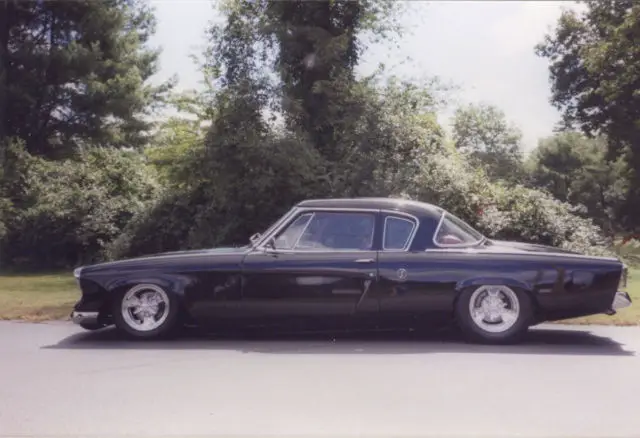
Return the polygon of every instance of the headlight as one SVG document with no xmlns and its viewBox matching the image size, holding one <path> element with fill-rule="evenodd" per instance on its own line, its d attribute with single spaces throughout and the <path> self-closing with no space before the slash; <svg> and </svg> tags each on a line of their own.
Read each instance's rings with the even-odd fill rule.
<svg viewBox="0 0 640 438">
<path fill-rule="evenodd" d="M 82 268 L 83 267 L 77 267 L 73 272 L 74 277 L 77 279 L 79 279 L 81 274 Z"/>
</svg>

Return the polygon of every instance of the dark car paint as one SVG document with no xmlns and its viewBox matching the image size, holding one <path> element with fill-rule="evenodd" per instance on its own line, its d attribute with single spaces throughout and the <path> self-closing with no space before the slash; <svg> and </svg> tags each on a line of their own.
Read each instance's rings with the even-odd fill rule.
<svg viewBox="0 0 640 438">
<path fill-rule="evenodd" d="M 296 252 L 247 247 L 174 252 L 83 267 L 80 284 L 83 294 L 75 309 L 79 311 L 101 311 L 101 321 L 108 323 L 115 297 L 133 284 L 145 282 L 156 283 L 179 296 L 184 310 L 198 325 L 263 325 L 309 327 L 374 323 L 411 324 L 418 319 L 429 320 L 438 317 L 450 317 L 459 292 L 469 286 L 484 284 L 504 284 L 527 291 L 533 301 L 537 320 L 554 320 L 609 311 L 622 271 L 623 264 L 616 259 L 587 257 L 557 248 L 524 243 L 487 240 L 474 247 L 438 249 L 432 239 L 442 209 L 435 207 L 430 209 L 405 201 L 372 199 L 368 200 L 307 201 L 297 205 L 303 208 L 385 209 L 377 217 L 373 251 Z M 412 214 L 419 220 L 420 226 L 408 251 L 381 251 L 383 218 L 393 212 Z"/>
</svg>

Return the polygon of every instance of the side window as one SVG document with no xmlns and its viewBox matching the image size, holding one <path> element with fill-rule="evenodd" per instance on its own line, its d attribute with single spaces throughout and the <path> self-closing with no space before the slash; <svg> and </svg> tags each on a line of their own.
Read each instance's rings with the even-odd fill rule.
<svg viewBox="0 0 640 438">
<path fill-rule="evenodd" d="M 303 250 L 368 250 L 372 249 L 375 224 L 375 218 L 374 214 L 343 212 L 316 212 L 313 216 L 304 230 L 295 248 Z"/>
<path fill-rule="evenodd" d="M 414 221 L 409 219 L 391 216 L 385 218 L 383 245 L 383 250 L 404 250 L 410 243 L 410 239 L 416 225 Z"/>
<path fill-rule="evenodd" d="M 460 219 L 448 213 L 444 213 L 435 237 L 434 241 L 437 245 L 445 247 L 448 246 L 461 246 L 474 244 L 479 242 L 483 236 L 477 231 Z"/>
<path fill-rule="evenodd" d="M 275 240 L 275 249 L 292 249 L 299 240 L 302 233 L 308 225 L 311 218 L 314 214 L 308 213 L 300 216 L 291 223 Z"/>
</svg>

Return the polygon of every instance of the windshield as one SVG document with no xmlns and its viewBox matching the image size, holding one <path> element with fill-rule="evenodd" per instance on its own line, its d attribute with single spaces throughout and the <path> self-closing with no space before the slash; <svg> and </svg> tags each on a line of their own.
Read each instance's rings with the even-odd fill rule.
<svg viewBox="0 0 640 438">
<path fill-rule="evenodd" d="M 284 214 L 278 219 L 262 233 L 258 232 L 250 237 L 250 242 L 253 247 L 262 237 L 267 235 L 271 233 L 275 229 L 295 211 L 295 208 L 288 211 Z"/>
<path fill-rule="evenodd" d="M 439 246 L 467 246 L 479 243 L 480 241 L 484 239 L 484 236 L 465 222 L 452 214 L 445 212 L 442 217 L 441 222 L 437 230 L 433 241 Z"/>
</svg>

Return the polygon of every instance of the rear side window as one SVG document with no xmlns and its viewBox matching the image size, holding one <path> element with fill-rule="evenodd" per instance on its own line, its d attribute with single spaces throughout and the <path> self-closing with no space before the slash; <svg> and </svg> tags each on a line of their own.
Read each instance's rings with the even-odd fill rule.
<svg viewBox="0 0 640 438">
<path fill-rule="evenodd" d="M 460 246 L 471 245 L 477 243 L 483 238 L 482 234 L 460 219 L 448 213 L 444 213 L 435 237 L 434 240 L 437 245 L 442 247 L 451 246 Z"/>
<path fill-rule="evenodd" d="M 389 216 L 385 218 L 383 241 L 383 250 L 403 250 L 407 249 L 411 242 L 411 240 L 416 224 L 412 219 Z"/>
</svg>

